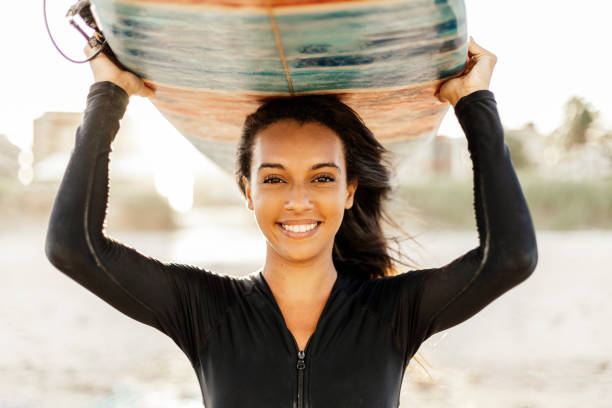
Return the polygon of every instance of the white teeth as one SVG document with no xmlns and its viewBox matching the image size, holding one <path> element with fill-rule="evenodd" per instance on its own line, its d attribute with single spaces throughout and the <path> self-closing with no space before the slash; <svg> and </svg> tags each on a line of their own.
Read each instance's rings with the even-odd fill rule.
<svg viewBox="0 0 612 408">
<path fill-rule="evenodd" d="M 313 229 L 317 226 L 317 222 L 312 224 L 306 225 L 305 224 L 299 225 L 291 225 L 281 224 L 283 228 L 289 231 L 294 232 L 305 232 L 309 231 Z"/>
</svg>

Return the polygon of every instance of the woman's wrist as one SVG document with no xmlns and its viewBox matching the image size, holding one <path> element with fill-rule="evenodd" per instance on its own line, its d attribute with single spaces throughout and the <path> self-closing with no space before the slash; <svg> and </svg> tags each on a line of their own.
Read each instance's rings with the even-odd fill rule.
<svg viewBox="0 0 612 408">
<path fill-rule="evenodd" d="M 129 94 L 124 87 L 113 81 L 107 80 L 96 80 L 90 87 L 90 91 L 94 89 L 103 89 L 105 88 L 110 90 L 113 94 L 118 95 L 122 97 L 128 97 L 129 99 Z"/>
<path fill-rule="evenodd" d="M 110 79 L 100 78 L 101 79 L 96 78 L 94 83 L 101 83 L 106 82 L 114 85 L 115 86 L 120 88 L 130 96 L 127 85 L 118 80 L 114 79 Z"/>
<path fill-rule="evenodd" d="M 488 88 L 478 87 L 474 88 L 472 88 L 461 90 L 461 92 L 457 92 L 457 93 L 452 95 L 449 99 L 449 101 L 453 107 L 454 108 L 455 108 L 458 102 L 464 97 L 474 93 L 481 90 L 488 90 Z"/>
<path fill-rule="evenodd" d="M 484 99 L 491 99 L 495 100 L 495 95 L 488 89 L 479 89 L 469 94 L 462 96 L 457 102 L 454 108 L 454 110 L 457 115 L 461 115 L 463 110 L 468 106 L 479 100 Z"/>
<path fill-rule="evenodd" d="M 111 81 L 97 81 L 90 86 L 87 98 L 87 106 L 86 111 L 94 110 L 98 108 L 104 109 L 108 114 L 115 115 L 119 118 L 123 116 L 129 102 L 129 95 L 123 88 Z"/>
</svg>

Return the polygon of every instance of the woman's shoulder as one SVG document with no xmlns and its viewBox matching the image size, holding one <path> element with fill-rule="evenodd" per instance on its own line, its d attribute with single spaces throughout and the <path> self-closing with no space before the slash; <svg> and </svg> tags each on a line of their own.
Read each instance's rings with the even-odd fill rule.
<svg viewBox="0 0 612 408">
<path fill-rule="evenodd" d="M 367 286 L 372 287 L 390 288 L 395 287 L 418 284 L 422 279 L 425 273 L 428 269 L 409 269 L 411 270 L 399 271 L 382 277 L 378 277 L 365 281 Z"/>
<path fill-rule="evenodd" d="M 257 276 L 257 272 L 254 272 L 242 275 L 237 275 L 215 271 L 198 266 L 178 263 L 171 263 L 171 268 L 181 276 L 184 283 L 183 290 L 197 292 L 200 296 L 205 294 L 219 298 L 221 297 L 230 302 L 234 301 L 239 297 L 247 296 L 253 289 L 256 283 Z"/>
<path fill-rule="evenodd" d="M 374 305 L 386 303 L 394 303 L 400 298 L 411 297 L 420 291 L 425 273 L 429 269 L 419 269 L 401 272 L 386 276 L 365 280 L 352 277 L 348 274 L 345 275 L 346 284 L 344 285 L 344 290 L 359 298 L 364 302 Z"/>
<path fill-rule="evenodd" d="M 346 296 L 360 308 L 366 309 L 370 312 L 370 316 L 377 316 L 381 321 L 385 321 L 393 327 L 398 327 L 399 321 L 406 316 L 411 316 L 417 305 L 422 293 L 422 284 L 425 270 L 411 270 L 391 275 L 367 280 L 359 279 L 349 276 L 345 277 L 346 284 L 342 288 Z"/>
</svg>

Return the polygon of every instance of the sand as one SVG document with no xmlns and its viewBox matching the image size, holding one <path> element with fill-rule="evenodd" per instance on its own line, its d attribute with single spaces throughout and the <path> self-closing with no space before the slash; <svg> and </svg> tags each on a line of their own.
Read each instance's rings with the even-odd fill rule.
<svg viewBox="0 0 612 408">
<path fill-rule="evenodd" d="M 421 346 L 420 353 L 428 362 L 431 380 L 413 360 L 406 374 L 401 399 L 401 407 L 458 408 L 493 407 L 507 408 L 588 406 L 594 408 L 612 407 L 612 304 L 609 300 L 612 276 L 612 231 L 586 231 L 564 232 L 538 231 L 539 261 L 536 271 L 528 280 L 505 294 L 467 321 L 433 337 Z M 198 383 L 190 363 L 177 346 L 163 334 L 121 314 L 54 268 L 44 256 L 45 220 L 33 221 L 0 234 L 0 326 L 0 408 L 103 407 L 189 408 L 202 406 Z M 251 223 L 235 234 L 242 220 L 226 210 L 218 210 L 185 221 L 197 226 L 173 232 L 108 231 L 112 236 L 158 259 L 197 263 L 223 273 L 239 274 L 252 272 L 260 265 L 263 242 Z M 428 250 L 419 254 L 424 267 L 443 265 L 477 245 L 477 232 L 430 231 L 419 238 Z M 249 248 L 241 261 L 228 256 L 222 250 L 231 244 Z"/>
</svg>

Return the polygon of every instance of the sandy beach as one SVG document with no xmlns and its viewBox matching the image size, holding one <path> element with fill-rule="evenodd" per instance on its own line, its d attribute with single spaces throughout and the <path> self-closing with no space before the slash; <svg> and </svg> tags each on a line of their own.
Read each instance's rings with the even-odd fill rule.
<svg viewBox="0 0 612 408">
<path fill-rule="evenodd" d="M 496 407 L 505 408 L 575 407 L 612 408 L 612 306 L 609 297 L 612 280 L 612 231 L 582 231 L 569 232 L 538 231 L 539 261 L 536 271 L 527 281 L 505 294 L 468 321 L 433 336 L 421 346 L 418 356 L 427 361 L 430 377 L 413 359 L 406 373 L 401 396 L 401 407 L 456 408 Z M 55 269 L 44 256 L 45 219 L 4 230 L 0 236 L 0 326 L 0 408 L 76 408 L 163 407 L 190 408 L 203 406 L 196 377 L 188 360 L 171 340 L 156 330 L 126 317 Z M 109 231 L 110 235 L 144 253 L 165 261 L 192 262 L 219 272 L 239 275 L 251 272 L 261 266 L 263 241 L 252 224 L 221 210 L 211 211 L 199 217 L 196 226 L 170 232 Z M 423 267 L 443 265 L 477 245 L 477 235 L 475 231 L 431 231 L 418 236 L 425 249 L 417 255 Z M 233 245 L 246 249 L 244 259 L 234 261 L 227 248 Z M 239 235 L 234 228 L 238 225 L 244 226 Z"/>
</svg>

